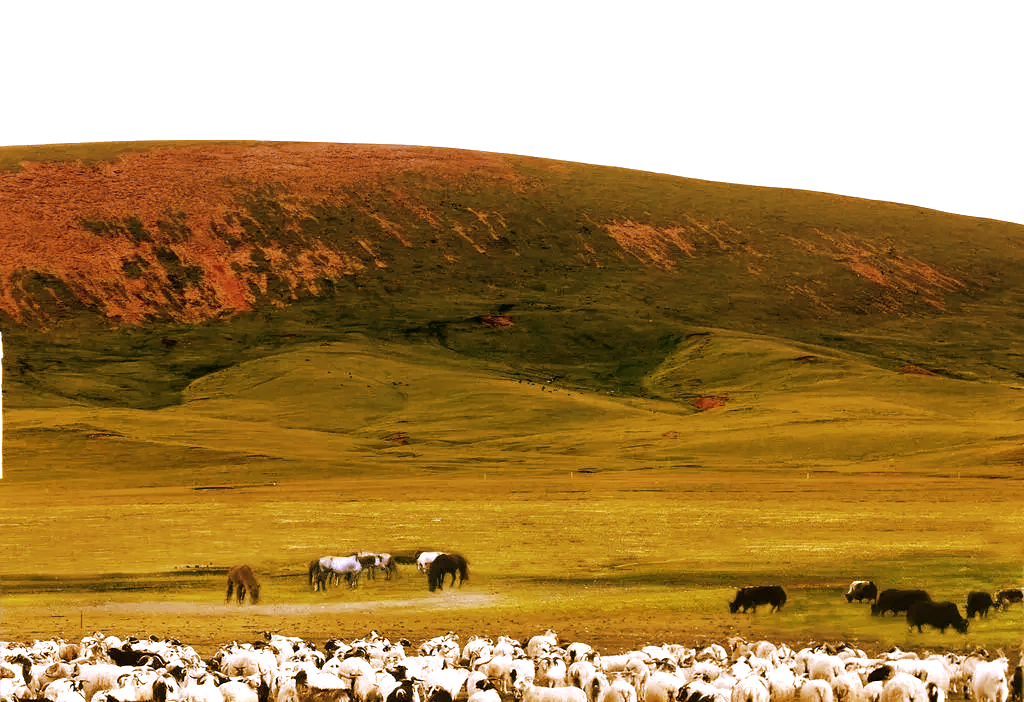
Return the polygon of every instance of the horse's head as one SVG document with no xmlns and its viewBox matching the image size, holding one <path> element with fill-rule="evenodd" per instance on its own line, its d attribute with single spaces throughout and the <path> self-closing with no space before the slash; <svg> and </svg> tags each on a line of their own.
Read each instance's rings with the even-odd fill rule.
<svg viewBox="0 0 1024 702">
<path fill-rule="evenodd" d="M 250 604 L 254 605 L 259 603 L 260 593 L 260 587 L 259 583 L 255 583 L 251 586 L 250 593 Z"/>
</svg>

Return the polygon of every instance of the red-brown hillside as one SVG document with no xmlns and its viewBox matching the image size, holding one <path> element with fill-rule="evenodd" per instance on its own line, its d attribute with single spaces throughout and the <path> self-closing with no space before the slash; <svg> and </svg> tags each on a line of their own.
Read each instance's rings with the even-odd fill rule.
<svg viewBox="0 0 1024 702">
<path fill-rule="evenodd" d="M 895 205 L 814 193 L 734 186 L 582 164 L 441 148 L 337 144 L 154 144 L 72 145 L 62 150 L 0 149 L 0 224 L 0 313 L 24 325 L 45 327 L 65 310 L 93 310 L 116 322 L 133 324 L 158 319 L 195 323 L 268 303 L 282 307 L 295 299 L 327 293 L 339 282 L 377 273 L 399 277 L 412 295 L 420 281 L 475 276 L 470 295 L 485 296 L 508 278 L 516 289 L 545 289 L 571 271 L 619 269 L 610 290 L 626 281 L 639 301 L 660 289 L 658 304 L 672 304 L 682 315 L 716 324 L 727 314 L 742 322 L 768 317 L 813 318 L 946 310 L 951 297 L 1003 285 L 1005 272 L 1014 269 L 1009 245 L 1024 228 Z M 960 256 L 957 239 L 972 242 L 973 256 Z"/>
<path fill-rule="evenodd" d="M 519 187 L 519 177 L 500 155 L 447 149 L 330 144 L 288 144 L 284 145 L 170 147 L 123 154 L 114 162 L 23 162 L 21 170 L 0 175 L 0 308 L 17 319 L 37 303 L 19 273 L 30 270 L 63 282 L 83 306 L 100 305 L 108 316 L 130 323 L 168 312 L 185 322 L 212 318 L 226 310 L 247 310 L 266 285 L 266 271 L 252 265 L 256 249 L 295 288 L 305 284 L 315 293 L 318 278 L 352 274 L 370 265 L 387 265 L 375 255 L 376 238 L 385 233 L 412 247 L 411 233 L 374 210 L 373 198 L 380 193 L 433 228 L 440 228 L 438 216 L 402 187 L 404 174 L 427 175 L 436 186 L 457 185 L 466 177 L 512 189 Z M 337 248 L 312 240 L 304 252 L 286 251 L 273 235 L 258 243 L 246 230 L 242 203 L 249 197 L 269 190 L 297 219 L 308 215 L 318 203 L 345 203 L 363 211 L 380 227 Z M 201 269 L 201 284 L 175 288 L 166 260 Z M 145 266 L 147 275 L 125 276 L 125 263 Z M 146 234 L 133 236 L 133 228 Z"/>
</svg>

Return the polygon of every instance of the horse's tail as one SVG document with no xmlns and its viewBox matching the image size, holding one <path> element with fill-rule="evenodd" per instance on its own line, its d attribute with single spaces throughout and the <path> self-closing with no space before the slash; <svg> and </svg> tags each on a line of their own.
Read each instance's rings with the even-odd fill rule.
<svg viewBox="0 0 1024 702">
<path fill-rule="evenodd" d="M 464 558 L 460 558 L 459 563 L 460 579 L 460 583 L 465 580 L 468 580 L 469 575 L 468 568 L 468 561 Z"/>
</svg>

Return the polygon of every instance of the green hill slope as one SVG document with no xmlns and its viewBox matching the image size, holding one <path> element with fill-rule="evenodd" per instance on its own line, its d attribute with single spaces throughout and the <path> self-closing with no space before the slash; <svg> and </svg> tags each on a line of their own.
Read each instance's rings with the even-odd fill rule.
<svg viewBox="0 0 1024 702">
<path fill-rule="evenodd" d="M 9 477 L 17 481 L 61 479 L 89 483 L 113 464 L 123 485 L 260 484 L 270 482 L 298 482 L 337 475 L 408 474 L 455 471 L 511 475 L 522 471 L 570 473 L 672 468 L 783 472 L 795 476 L 811 471 L 987 474 L 1009 471 L 1020 458 L 1019 423 L 1024 404 L 1021 391 L 999 385 L 883 370 L 853 355 L 769 338 L 718 331 L 695 333 L 645 378 L 646 397 L 626 396 L 523 379 L 505 363 L 478 363 L 435 344 L 388 344 L 356 335 L 341 341 L 299 345 L 199 377 L 182 392 L 182 403 L 160 409 L 128 409 L 87 404 L 10 411 L 5 434 Z M 722 405 L 701 411 L 697 398 L 718 397 Z"/>
</svg>

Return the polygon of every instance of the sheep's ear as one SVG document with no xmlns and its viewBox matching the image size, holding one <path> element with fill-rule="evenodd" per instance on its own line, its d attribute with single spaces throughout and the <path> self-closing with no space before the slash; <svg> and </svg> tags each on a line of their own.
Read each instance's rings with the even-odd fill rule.
<svg viewBox="0 0 1024 702">
<path fill-rule="evenodd" d="M 517 670 L 513 668 L 510 672 L 510 679 L 513 683 L 516 681 L 517 675 Z"/>
</svg>

